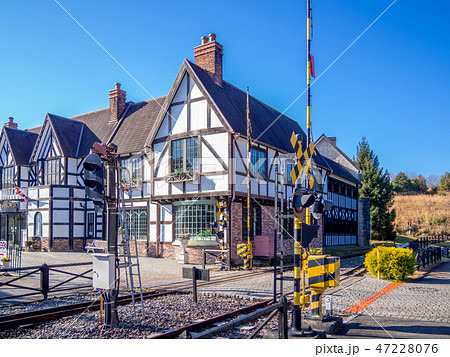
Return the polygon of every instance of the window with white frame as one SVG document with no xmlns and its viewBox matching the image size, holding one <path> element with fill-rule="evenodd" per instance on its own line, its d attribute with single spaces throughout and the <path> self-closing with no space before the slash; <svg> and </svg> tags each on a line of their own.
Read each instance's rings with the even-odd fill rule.
<svg viewBox="0 0 450 357">
<path fill-rule="evenodd" d="M 197 168 L 198 156 L 198 142 L 197 137 L 190 137 L 177 140 L 173 140 L 171 143 L 171 153 L 172 157 L 171 162 L 171 173 L 192 173 L 198 170 Z"/>
<path fill-rule="evenodd" d="M 42 237 L 42 215 L 40 212 L 36 212 L 34 218 L 34 236 L 38 237 Z"/>
<path fill-rule="evenodd" d="M 44 171 L 44 185 L 56 184 L 60 184 L 60 159 L 58 158 L 56 159 L 48 159 L 43 162 L 44 168 L 43 173 Z"/>
<path fill-rule="evenodd" d="M 132 220 L 131 218 L 132 214 L 131 209 L 126 209 L 126 217 L 129 235 L 130 239 L 134 239 L 135 235 L 137 240 L 146 241 L 148 236 L 148 221 L 147 217 L 148 217 L 147 209 L 134 209 L 134 225 L 131 224 Z M 121 220 L 121 216 L 119 214 L 119 227 L 123 227 Z"/>
<path fill-rule="evenodd" d="M 95 234 L 94 229 L 95 225 L 94 224 L 94 213 L 88 213 L 87 228 L 87 234 L 89 238 L 95 237 L 94 236 Z"/>
<path fill-rule="evenodd" d="M 216 241 L 215 233 L 211 229 L 210 224 L 216 221 L 216 214 L 215 209 L 216 205 L 216 201 L 202 200 L 197 201 L 192 201 L 174 202 L 174 211 L 175 239 L 181 238 L 186 236 L 193 240 L 197 240 Z"/>
<path fill-rule="evenodd" d="M 142 181 L 142 160 L 143 160 L 142 156 L 137 158 L 132 158 L 125 160 L 121 160 L 121 165 L 122 167 L 126 167 L 129 171 L 131 176 L 132 181 L 136 182 L 138 181 Z M 128 173 L 125 172 L 125 170 L 121 170 L 121 179 L 124 180 L 129 180 Z"/>
<path fill-rule="evenodd" d="M 1 184 L 2 184 L 1 188 L 4 189 L 13 188 L 15 182 L 14 181 L 14 166 L 10 166 L 8 167 L 3 167 L 1 173 L 2 174 L 1 179 Z"/>
</svg>

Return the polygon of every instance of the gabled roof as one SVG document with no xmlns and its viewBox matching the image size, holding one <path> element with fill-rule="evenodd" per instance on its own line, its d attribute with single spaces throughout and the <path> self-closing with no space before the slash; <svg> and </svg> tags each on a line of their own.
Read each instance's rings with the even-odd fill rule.
<svg viewBox="0 0 450 357">
<path fill-rule="evenodd" d="M 328 165 L 331 169 L 332 170 L 332 174 L 334 174 L 348 180 L 357 184 L 361 184 L 361 182 L 346 168 L 342 165 L 326 157 L 322 156 L 322 158 Z"/>
<path fill-rule="evenodd" d="M 98 142 L 106 143 L 113 133 L 115 128 L 116 128 L 117 122 L 110 122 L 110 111 L 108 107 L 103 109 L 99 110 L 75 116 L 69 118 L 77 121 L 82 122 L 99 138 Z"/>
<path fill-rule="evenodd" d="M 32 156 L 34 156 L 39 147 L 40 135 L 44 135 L 42 128 L 45 127 L 45 123 L 48 122 L 50 126 L 56 141 L 63 155 L 67 157 L 77 158 L 86 156 L 91 148 L 94 142 L 99 141 L 98 137 L 82 122 L 52 114 L 47 113 L 39 135 L 34 148 Z"/>
<path fill-rule="evenodd" d="M 358 173 L 361 173 L 361 169 L 355 164 L 353 160 L 352 160 L 336 145 L 324 134 L 323 134 L 316 140 L 316 144 L 318 144 L 321 140 L 325 141 L 330 145 L 348 161 L 350 165 L 352 165 Z"/>
<path fill-rule="evenodd" d="M 164 103 L 166 96 L 157 98 L 137 103 L 129 103 L 129 106 L 125 113 L 124 117 L 119 122 L 118 127 L 109 140 L 109 143 L 114 143 L 118 148 L 118 154 L 126 154 L 144 150 L 146 140 L 150 132 L 154 125 Z"/>
<path fill-rule="evenodd" d="M 162 108 L 146 142 L 146 146 L 150 146 L 168 109 L 177 89 L 183 78 L 184 73 L 188 72 L 205 97 L 209 100 L 212 106 L 218 112 L 219 117 L 226 129 L 247 137 L 246 110 L 246 92 L 243 91 L 225 81 L 222 82 L 222 87 L 216 85 L 207 72 L 200 67 L 185 59 L 169 94 Z M 294 152 L 290 142 L 290 138 L 293 132 L 300 135 L 303 139 L 302 142 L 304 147 L 306 135 L 298 123 L 253 97 L 249 95 L 250 116 L 252 128 L 252 139 L 268 145 L 286 152 Z"/>
<path fill-rule="evenodd" d="M 306 135 L 297 122 L 289 118 L 266 104 L 251 96 L 249 96 L 250 117 L 252 129 L 252 138 L 287 152 L 294 152 L 290 140 L 292 133 L 300 134 L 303 139 L 302 142 L 305 142 Z M 191 62 L 186 60 L 189 66 L 219 109 L 226 120 L 234 131 L 247 137 L 246 109 L 246 92 L 241 90 L 227 82 L 223 81 L 222 87 L 216 85 L 207 72 L 200 67 Z"/>
<path fill-rule="evenodd" d="M 5 127 L 3 127 L 3 132 L 5 133 L 8 143 L 10 149 L 16 165 L 28 165 L 34 147 L 38 137 L 38 134 L 31 132 Z"/>
<path fill-rule="evenodd" d="M 26 131 L 34 133 L 39 134 L 42 128 L 42 124 L 41 126 L 34 127 L 32 128 L 26 129 Z"/>
<path fill-rule="evenodd" d="M 63 154 L 68 157 L 78 157 L 77 153 L 83 130 L 84 123 L 52 114 L 47 114 L 47 117 L 50 122 L 53 129 L 53 132 L 59 144 Z"/>
</svg>

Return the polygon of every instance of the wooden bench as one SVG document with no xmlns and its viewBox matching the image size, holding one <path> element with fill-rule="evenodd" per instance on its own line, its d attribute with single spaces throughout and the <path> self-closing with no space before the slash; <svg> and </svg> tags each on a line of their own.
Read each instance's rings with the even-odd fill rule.
<svg viewBox="0 0 450 357">
<path fill-rule="evenodd" d="M 102 252 L 106 251 L 107 245 L 107 241 L 101 240 L 94 240 L 90 243 L 86 243 L 88 244 L 84 247 L 87 251 L 87 253 L 92 252 L 92 253 L 99 252 L 101 253 Z"/>
</svg>

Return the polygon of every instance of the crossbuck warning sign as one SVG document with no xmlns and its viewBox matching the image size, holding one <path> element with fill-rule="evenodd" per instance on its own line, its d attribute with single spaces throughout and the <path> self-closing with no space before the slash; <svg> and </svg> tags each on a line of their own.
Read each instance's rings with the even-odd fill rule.
<svg viewBox="0 0 450 357">
<path fill-rule="evenodd" d="M 293 132 L 290 140 L 295 152 L 297 158 L 297 162 L 294 166 L 291 172 L 291 178 L 293 183 L 296 183 L 297 178 L 301 178 L 302 172 L 303 172 L 310 185 L 310 188 L 312 188 L 314 184 L 314 177 L 311 170 L 311 159 L 314 152 L 314 143 L 312 142 L 309 144 L 304 152 L 302 150 L 302 143 Z"/>
<path fill-rule="evenodd" d="M 225 201 L 221 201 L 223 202 L 217 202 L 216 204 L 217 208 L 216 219 L 219 220 L 220 220 L 222 216 L 222 220 L 226 221 L 227 217 L 226 211 L 227 205 Z"/>
</svg>

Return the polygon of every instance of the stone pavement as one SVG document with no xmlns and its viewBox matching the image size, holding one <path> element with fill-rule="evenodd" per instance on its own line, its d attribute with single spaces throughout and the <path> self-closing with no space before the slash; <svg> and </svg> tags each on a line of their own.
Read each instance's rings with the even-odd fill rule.
<svg viewBox="0 0 450 357">
<path fill-rule="evenodd" d="M 447 261 L 424 274 L 419 274 L 421 277 L 410 282 L 401 284 L 386 294 L 380 297 L 362 310 L 361 314 L 376 317 L 396 318 L 436 322 L 450 324 L 450 262 Z M 358 304 L 384 288 L 386 288 L 392 283 L 384 280 L 378 280 L 372 277 L 366 276 L 365 278 L 345 288 L 331 294 L 333 304 L 333 308 L 336 312 L 345 313 L 347 309 Z"/>
</svg>

